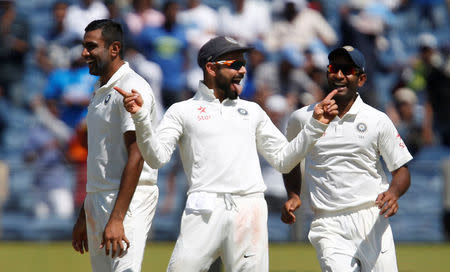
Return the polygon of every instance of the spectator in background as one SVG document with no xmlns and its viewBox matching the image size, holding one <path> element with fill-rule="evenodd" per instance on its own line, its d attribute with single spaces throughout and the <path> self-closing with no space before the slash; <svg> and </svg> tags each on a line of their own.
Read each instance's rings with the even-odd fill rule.
<svg viewBox="0 0 450 272">
<path fill-rule="evenodd" d="M 82 46 L 78 45 L 72 47 L 66 57 L 70 59 L 71 66 L 68 68 L 54 70 L 49 76 L 48 84 L 44 94 L 47 104 L 57 105 L 60 111 L 60 118 L 70 127 L 74 129 L 85 116 L 94 88 L 95 83 L 97 79 L 89 74 L 89 69 L 85 62 L 81 56 Z"/>
<path fill-rule="evenodd" d="M 67 11 L 67 15 L 64 21 L 65 28 L 70 32 L 72 32 L 76 34 L 79 40 L 83 40 L 84 30 L 88 23 L 96 19 L 102 19 L 109 18 L 109 12 L 103 1 L 95 0 L 78 0 L 76 4 L 73 4 L 69 6 Z"/>
<path fill-rule="evenodd" d="M 255 48 L 247 54 L 247 61 L 246 68 L 247 72 L 244 80 L 246 81 L 242 84 L 244 85 L 242 93 L 240 97 L 245 99 L 254 101 L 258 103 L 258 104 L 262 106 L 265 104 L 261 101 L 258 101 L 259 97 L 255 97 L 256 93 L 256 71 L 260 65 L 264 64 L 268 60 L 270 56 L 265 47 L 262 41 L 257 41 L 251 45 Z"/>
<path fill-rule="evenodd" d="M 341 23 L 340 21 L 341 44 L 348 44 L 357 45 L 365 57 L 368 64 L 366 73 L 373 76 L 368 77 L 366 83 L 359 91 L 362 98 L 370 105 L 380 109 L 384 110 L 389 101 L 390 95 L 389 90 L 382 88 L 379 89 L 375 80 L 377 72 L 388 72 L 387 67 L 383 63 L 379 57 L 379 52 L 383 43 L 387 30 L 392 26 L 395 16 L 387 5 L 381 1 L 352 1 L 341 6 L 340 13 Z"/>
<path fill-rule="evenodd" d="M 198 82 L 203 76 L 202 71 L 197 64 L 197 53 L 201 46 L 216 35 L 218 24 L 218 15 L 216 11 L 208 6 L 203 4 L 201 0 L 188 0 L 186 4 L 186 8 L 180 12 L 177 18 L 178 22 L 186 28 L 186 37 L 189 44 L 188 49 L 188 60 L 187 81 L 187 85 L 190 90 L 194 92 L 197 88 Z"/>
<path fill-rule="evenodd" d="M 273 51 L 280 51 L 286 44 L 290 44 L 294 46 L 299 50 L 303 52 L 305 50 L 314 42 L 320 41 L 327 47 L 335 45 L 337 42 L 337 34 L 323 16 L 317 11 L 308 7 L 305 0 L 278 0 L 283 3 L 282 20 L 275 22 L 268 32 L 265 41 L 268 50 Z"/>
<path fill-rule="evenodd" d="M 394 111 L 392 112 L 388 111 L 388 115 L 393 122 L 409 150 L 412 155 L 416 154 L 423 147 L 423 139 L 422 141 L 423 134 L 424 110 L 422 106 L 418 104 L 418 100 L 416 95 L 410 88 L 405 87 L 395 90 L 393 95 L 394 101 Z"/>
<path fill-rule="evenodd" d="M 177 22 L 177 16 L 179 9 L 178 3 L 173 1 L 167 1 L 163 7 L 163 12 L 165 19 L 164 25 L 158 27 L 145 27 L 137 38 L 137 43 L 140 45 L 141 51 L 147 59 L 156 63 L 161 67 L 163 74 L 163 81 L 161 93 L 162 95 L 163 106 L 167 108 L 174 103 L 185 99 L 190 96 L 186 90 L 187 47 L 188 45 L 186 37 L 186 29 Z"/>
<path fill-rule="evenodd" d="M 30 29 L 27 20 L 18 14 L 13 0 L 4 0 L 0 2 L 0 97 L 4 95 L 8 100 L 13 102 L 17 105 L 21 105 L 24 101 L 22 101 L 23 97 L 22 85 L 23 75 L 25 71 L 25 58 L 26 54 L 29 50 Z"/>
<path fill-rule="evenodd" d="M 146 27 L 159 27 L 163 24 L 165 19 L 163 14 L 159 11 L 153 8 L 153 0 L 132 0 L 132 10 L 125 15 L 124 18 L 125 26 L 126 24 L 127 35 L 134 37 L 138 36 L 142 30 Z"/>
<path fill-rule="evenodd" d="M 87 125 L 85 119 L 84 119 L 75 127 L 75 131 L 69 141 L 67 149 L 65 155 L 73 170 L 75 182 L 73 192 L 74 204 L 74 208 L 75 214 L 79 214 L 81 208 L 83 204 L 84 200 L 86 196 L 87 172 L 87 156 L 88 152 L 87 145 Z"/>
<path fill-rule="evenodd" d="M 147 59 L 138 50 L 137 46 L 133 43 L 128 43 L 125 49 L 125 54 L 124 59 L 129 62 L 130 67 L 146 80 L 152 88 L 155 98 L 155 103 L 156 117 L 158 121 L 161 118 L 163 114 L 161 91 L 163 78 L 162 69 L 158 64 Z"/>
<path fill-rule="evenodd" d="M 259 39 L 263 39 L 268 29 L 270 29 L 272 22 L 271 23 L 270 7 L 266 1 L 244 0 L 232 0 L 232 8 L 230 9 L 224 6 L 218 10 L 219 17 L 218 34 L 232 37 L 241 42 L 247 44 L 251 44 L 255 42 Z"/>
<path fill-rule="evenodd" d="M 283 181 L 282 174 L 271 166 L 261 155 L 260 160 L 261 170 L 264 182 L 267 188 L 264 193 L 268 206 L 269 213 L 277 213 L 281 215 L 281 208 L 286 200 L 286 193 Z M 268 96 L 264 104 L 263 108 L 275 126 L 281 131 L 285 131 L 287 118 L 291 111 L 287 102 L 287 100 L 283 95 L 277 94 Z"/>
<path fill-rule="evenodd" d="M 68 6 L 67 2 L 62 1 L 58 1 L 53 4 L 52 10 L 53 16 L 52 25 L 47 34 L 46 34 L 38 39 L 36 51 L 36 58 L 38 66 L 44 73 L 49 74 L 55 69 L 70 67 L 70 59 L 66 57 L 70 49 L 70 46 L 76 43 L 80 38 L 73 32 L 67 31 L 64 23 L 67 13 Z"/>
<path fill-rule="evenodd" d="M 274 94 L 278 93 L 287 96 L 289 107 L 296 108 L 300 102 L 301 104 L 300 98 L 303 93 L 309 93 L 313 96 L 315 101 L 319 101 L 323 96 L 323 92 L 317 84 L 312 81 L 303 69 L 304 61 L 304 57 L 296 47 L 286 46 L 280 51 L 278 61 L 274 62 L 267 62 L 262 64 L 256 69 L 255 74 L 256 94 L 258 97 L 265 93 Z"/>
<path fill-rule="evenodd" d="M 73 207 L 73 198 L 71 190 L 71 186 L 68 174 L 68 169 L 65 162 L 64 154 L 67 147 L 68 133 L 59 133 L 62 131 L 67 131 L 65 124 L 61 122 L 57 123 L 53 123 L 53 127 L 49 127 L 47 123 L 41 119 L 36 126 L 31 128 L 27 133 L 28 139 L 24 148 L 24 158 L 25 162 L 32 164 L 34 172 L 34 188 L 37 194 L 37 200 L 34 206 L 34 215 L 41 220 L 50 217 L 66 219 L 72 218 L 74 210 Z M 58 119 L 59 109 L 53 104 L 47 104 L 48 112 L 53 116 L 47 117 L 51 119 Z M 40 117 L 44 115 L 38 111 L 42 111 L 43 103 L 38 97 L 33 104 L 33 108 Z"/>
</svg>

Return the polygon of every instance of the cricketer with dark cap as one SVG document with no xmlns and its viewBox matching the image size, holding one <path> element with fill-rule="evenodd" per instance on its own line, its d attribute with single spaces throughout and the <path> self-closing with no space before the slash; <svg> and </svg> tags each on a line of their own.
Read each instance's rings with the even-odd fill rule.
<svg viewBox="0 0 450 272">
<path fill-rule="evenodd" d="M 358 89 L 364 85 L 366 78 L 364 56 L 356 49 L 349 45 L 334 50 L 328 55 L 329 62 L 327 75 L 329 88 L 338 91 L 334 98 L 340 112 L 329 125 L 324 134 L 308 152 L 305 159 L 303 177 L 300 172 L 300 166 L 295 167 L 289 174 L 283 175 L 289 198 L 282 210 L 282 221 L 291 224 L 296 221 L 294 212 L 301 204 L 300 189 L 304 190 L 310 201 L 314 214 L 308 238 L 316 250 L 322 271 L 397 271 L 396 257 L 393 237 L 388 218 L 398 211 L 398 199 L 408 190 L 410 183 L 410 174 L 406 164 L 412 157 L 393 124 L 386 114 L 364 103 L 358 93 Z M 313 106 L 307 106 L 294 112 L 288 121 L 287 138 L 290 139 L 304 129 L 307 122 L 313 113 Z M 389 183 L 381 164 L 380 155 L 393 176 Z M 303 187 L 301 177 L 305 180 Z"/>
<path fill-rule="evenodd" d="M 136 126 L 138 146 L 146 162 L 153 167 L 159 168 L 169 161 L 178 143 L 182 162 L 189 185 L 185 209 L 183 213 L 180 232 L 167 271 L 207 271 L 212 262 L 220 256 L 227 271 L 246 271 L 263 272 L 268 271 L 268 255 L 267 206 L 263 193 L 266 188 L 262 178 L 258 155 L 258 151 L 275 168 L 283 172 L 287 172 L 297 165 L 307 151 L 323 133 L 328 123 L 337 113 L 337 108 L 332 99 L 335 91 L 315 107 L 313 117 L 307 123 L 305 129 L 290 144 L 257 103 L 240 99 L 239 95 L 242 91 L 241 82 L 246 72 L 244 53 L 251 49 L 228 37 L 219 36 L 208 41 L 199 51 L 198 62 L 203 70 L 204 76 L 194 97 L 188 100 L 174 104 L 169 108 L 155 131 L 151 128 L 148 112 L 142 105 L 138 91 L 128 93 L 116 88 L 124 97 L 124 106 L 131 113 Z"/>
</svg>

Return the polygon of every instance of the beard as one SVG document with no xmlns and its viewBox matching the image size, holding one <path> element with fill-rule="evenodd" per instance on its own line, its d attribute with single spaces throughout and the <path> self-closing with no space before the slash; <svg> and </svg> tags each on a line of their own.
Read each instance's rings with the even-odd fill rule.
<svg viewBox="0 0 450 272">
<path fill-rule="evenodd" d="M 231 85 L 232 84 L 231 81 L 227 80 L 222 80 L 218 78 L 217 78 L 216 82 L 216 86 L 221 90 L 222 90 L 224 95 L 224 99 L 227 98 L 231 100 L 233 100 L 237 99 L 238 95 L 238 94 L 236 91 L 232 90 Z"/>
<path fill-rule="evenodd" d="M 104 68 L 106 66 L 104 62 L 100 62 L 97 60 L 93 62 L 89 65 L 89 72 L 91 75 L 100 76 L 103 74 Z"/>
</svg>

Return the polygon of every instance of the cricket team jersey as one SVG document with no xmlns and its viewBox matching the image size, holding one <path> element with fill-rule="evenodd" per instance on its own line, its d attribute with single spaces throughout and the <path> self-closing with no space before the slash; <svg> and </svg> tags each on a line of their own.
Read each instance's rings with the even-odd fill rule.
<svg viewBox="0 0 450 272">
<path fill-rule="evenodd" d="M 337 116 L 330 124 L 323 135 L 310 150 L 305 159 L 305 168 L 304 179 L 310 194 L 312 207 L 315 212 L 325 212 L 341 210 L 371 203 L 375 203 L 378 194 L 387 190 L 389 184 L 380 160 L 381 155 L 389 171 L 394 171 L 407 163 L 412 157 L 392 122 L 387 115 L 364 103 L 362 99 L 358 96 L 351 108 L 341 119 Z M 288 139 L 302 130 L 307 121 L 311 117 L 313 110 L 313 104 L 302 108 L 294 112 L 289 119 L 287 134 Z"/>
<path fill-rule="evenodd" d="M 123 97 L 112 88 L 117 86 L 130 93 L 132 89 L 138 90 L 141 94 L 144 100 L 144 107 L 150 114 L 150 119 L 155 120 L 155 101 L 152 90 L 147 82 L 130 68 L 126 61 L 116 72 L 105 85 L 97 88 L 88 108 L 87 120 L 88 134 L 87 182 L 86 192 L 94 192 L 112 190 L 118 190 L 120 184 L 122 173 L 128 159 L 128 153 L 124 141 L 124 133 L 127 131 L 135 131 L 135 126 L 130 114 L 125 109 L 123 105 Z M 151 184 L 156 184 L 157 174 L 157 170 L 151 169 L 148 165 L 144 163 L 138 185 Z"/>
<path fill-rule="evenodd" d="M 137 143 L 145 160 L 154 168 L 159 168 L 169 160 L 178 142 L 181 158 L 189 185 L 188 193 L 197 192 L 248 194 L 264 192 L 266 187 L 263 181 L 258 156 L 258 151 L 275 168 L 283 172 L 288 172 L 304 157 L 311 144 L 322 135 L 327 126 L 314 119 L 309 120 L 300 136 L 290 143 L 271 121 L 265 112 L 255 103 L 239 99 L 232 100 L 226 99 L 221 103 L 214 95 L 213 91 L 200 82 L 198 90 L 194 97 L 188 100 L 173 104 L 167 111 L 157 128 L 156 132 L 152 131 L 147 110 L 143 109 L 132 115 L 136 125 Z"/>
</svg>

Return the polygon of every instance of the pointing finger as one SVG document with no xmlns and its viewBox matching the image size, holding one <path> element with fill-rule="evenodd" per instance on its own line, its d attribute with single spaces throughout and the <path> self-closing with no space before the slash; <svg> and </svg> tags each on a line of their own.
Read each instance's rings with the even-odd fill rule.
<svg viewBox="0 0 450 272">
<path fill-rule="evenodd" d="M 121 94 L 124 98 L 129 96 L 132 94 L 130 93 L 129 93 L 120 88 L 116 86 L 115 85 L 114 89 Z"/>
<path fill-rule="evenodd" d="M 331 100 L 334 96 L 335 95 L 337 94 L 338 90 L 336 89 L 332 91 L 325 97 L 324 101 L 326 101 Z"/>
</svg>

